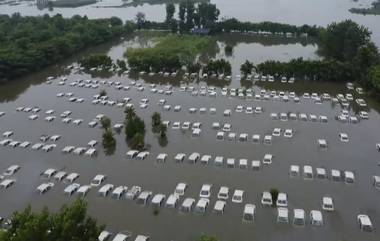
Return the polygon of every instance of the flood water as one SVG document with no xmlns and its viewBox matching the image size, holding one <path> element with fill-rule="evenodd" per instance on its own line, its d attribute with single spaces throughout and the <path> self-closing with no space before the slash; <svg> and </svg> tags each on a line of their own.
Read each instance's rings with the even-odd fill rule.
<svg viewBox="0 0 380 241">
<path fill-rule="evenodd" d="M 8 85 L 0 86 L 0 110 L 7 113 L 0 118 L 0 134 L 10 129 L 15 132 L 11 139 L 36 143 L 42 134 L 62 136 L 54 150 L 48 153 L 27 149 L 0 146 L 0 172 L 12 164 L 19 164 L 22 168 L 14 177 L 18 181 L 7 190 L 0 190 L 0 216 L 6 216 L 30 203 L 35 210 L 46 206 L 56 211 L 61 205 L 75 200 L 75 195 L 69 198 L 62 193 L 66 184 L 58 183 L 44 195 L 37 194 L 35 190 L 38 185 L 45 181 L 39 174 L 48 168 L 80 173 L 78 183 L 87 185 L 96 174 L 107 174 L 106 183 L 129 186 L 140 185 L 145 190 L 168 195 L 173 192 L 177 183 L 184 182 L 189 185 L 184 196 L 199 199 L 199 192 L 203 183 L 213 184 L 209 207 L 206 214 L 182 213 L 175 209 L 161 208 L 158 215 L 154 215 L 152 206 L 141 206 L 130 200 L 116 200 L 109 197 L 100 197 L 94 187 L 85 198 L 88 202 L 90 214 L 94 216 L 112 232 L 130 230 L 134 235 L 143 234 L 150 235 L 152 240 L 195 240 L 203 233 L 216 236 L 221 240 L 276 240 L 289 241 L 298 240 L 355 241 L 379 241 L 380 217 L 380 191 L 371 186 L 372 175 L 380 175 L 379 156 L 374 144 L 380 143 L 379 104 L 367 98 L 369 118 L 356 124 L 341 123 L 335 119 L 343 108 L 328 101 L 315 105 L 311 99 L 300 98 L 300 103 L 266 100 L 260 101 L 221 96 L 221 88 L 246 86 L 259 93 L 261 89 L 294 92 L 300 96 L 305 92 L 328 93 L 332 96 L 349 92 L 343 85 L 326 82 L 322 83 L 297 81 L 293 84 L 241 81 L 234 79 L 230 82 L 218 80 L 184 82 L 181 77 L 144 76 L 132 77 L 109 74 L 91 74 L 71 72 L 63 68 L 89 52 L 106 52 L 114 58 L 120 58 L 126 47 L 145 45 L 147 40 L 136 38 L 123 42 L 100 46 L 72 58 L 61 65 L 53 66 Z M 123 108 L 91 104 L 92 97 L 104 88 L 111 100 L 121 100 L 125 97 L 131 98 L 138 115 L 144 119 L 147 132 L 145 138 L 150 154 L 144 161 L 126 159 L 127 146 L 124 133 L 116 134 L 117 146 L 114 155 L 106 156 L 98 143 L 98 157 L 88 157 L 61 153 L 66 145 L 85 146 L 92 138 L 101 142 L 102 131 L 99 127 L 91 128 L 86 124 L 101 113 L 111 118 L 112 124 L 124 122 Z M 281 60 L 294 57 L 317 58 L 314 44 L 251 40 L 234 43 L 234 52 L 230 59 L 233 63 L 235 77 L 239 65 L 247 58 L 258 62 L 272 55 Z M 323 227 L 313 227 L 309 223 L 304 227 L 276 223 L 276 209 L 261 206 L 261 192 L 274 188 L 288 194 L 289 217 L 292 222 L 294 208 L 305 209 L 307 223 L 311 209 L 321 210 L 322 196 L 333 196 L 336 211 L 330 213 L 322 211 L 325 223 Z M 301 177 L 289 178 L 289 165 L 308 165 L 325 168 L 329 176 L 331 169 L 355 172 L 355 184 L 347 184 L 330 180 L 305 180 Z M 168 128 L 168 145 L 161 147 L 156 136 L 152 134 L 150 117 L 154 111 L 159 111 L 163 120 L 202 122 L 202 132 L 200 137 L 192 137 L 191 132 Z M 274 154 L 273 164 L 262 167 L 259 171 L 214 165 L 213 161 L 216 156 L 239 159 L 262 160 L 266 153 Z M 220 186 L 229 186 L 231 195 L 236 188 L 244 190 L 244 203 L 238 204 L 228 201 L 223 216 L 211 212 Z M 132 86 L 128 91 L 116 90 L 114 86 L 102 85 L 97 89 L 72 87 L 68 84 L 79 79 L 120 81 L 122 85 L 130 85 L 133 80 L 143 84 L 145 90 L 141 92 Z M 329 123 L 293 120 L 286 121 L 272 120 L 270 116 L 272 112 L 286 112 L 326 115 Z M 216 139 L 217 131 L 211 128 L 213 122 L 231 123 L 233 133 L 249 133 L 249 140 L 245 142 Z M 271 145 L 254 144 L 251 138 L 253 134 L 270 135 L 276 126 L 283 129 L 292 128 L 295 132 L 293 138 L 274 137 Z M 194 152 L 212 155 L 209 165 L 187 163 L 175 163 L 174 156 L 182 152 L 188 155 Z M 198 89 L 202 86 L 216 86 L 217 97 L 191 96 L 191 92 L 179 92 L 179 86 L 185 83 Z M 376 232 L 368 233 L 359 230 L 356 218 L 358 214 L 369 214 Z M 242 223 L 243 208 L 246 203 L 256 204 L 256 214 L 254 223 Z M 33 121 L 27 118 L 32 113 L 16 112 L 18 106 L 37 106 L 41 108 L 38 119 Z M 150 92 L 149 83 L 163 83 L 155 88 L 163 89 L 166 84 L 174 85 L 172 95 L 164 95 Z M 260 114 L 237 113 L 233 110 L 238 105 L 264 107 L 264 112 Z M 70 109 L 72 119 L 84 119 L 80 126 L 62 123 L 59 114 Z M 58 92 L 73 92 L 75 97 L 85 98 L 85 103 L 70 103 L 67 97 L 56 98 Z M 167 104 L 183 106 L 181 112 L 166 111 L 156 103 L 165 98 Z M 188 113 L 191 108 L 216 107 L 216 114 Z M 226 36 L 217 40 L 221 50 L 215 54 L 216 58 L 223 55 L 223 45 L 235 36 Z M 53 108 L 58 119 L 49 123 L 45 121 L 45 111 Z M 320 138 L 326 139 L 329 145 L 326 151 L 319 149 L 316 142 Z M 166 163 L 156 163 L 156 156 L 160 153 L 168 153 Z M 338 135 L 341 131 L 347 133 L 350 139 L 348 143 L 340 142 Z M 149 98 L 149 106 L 145 109 L 138 108 L 141 98 Z M 351 102 L 350 115 L 355 115 L 360 108 Z M 49 75 L 57 77 L 52 84 L 43 83 Z M 59 77 L 67 77 L 66 85 L 58 85 Z M 224 109 L 232 109 L 231 117 L 223 117 Z"/>
<path fill-rule="evenodd" d="M 312 25 L 325 26 L 335 21 L 340 21 L 350 19 L 369 28 L 373 33 L 373 41 L 380 47 L 380 29 L 378 26 L 380 16 L 367 15 L 367 16 L 349 13 L 348 9 L 355 7 L 370 7 L 372 0 L 360 0 L 356 1 L 348 0 L 336 0 L 332 1 L 326 0 L 315 1 L 311 0 L 241 0 L 234 1 L 224 0 L 211 0 L 221 11 L 220 18 L 227 17 L 234 17 L 240 20 L 247 21 L 269 21 L 300 25 L 307 24 Z M 95 4 L 73 8 L 59 8 L 49 9 L 35 2 L 25 1 L 18 5 L 12 5 L 6 4 L 0 5 L 0 14 L 11 14 L 19 11 L 23 15 L 61 14 L 65 17 L 70 17 L 74 15 L 86 15 L 90 18 L 106 18 L 112 16 L 116 16 L 124 20 L 130 20 L 135 18 L 137 12 L 141 12 L 145 13 L 148 20 L 161 21 L 165 20 L 165 5 L 148 3 L 125 6 L 126 1 L 118 0 L 104 0 Z"/>
</svg>

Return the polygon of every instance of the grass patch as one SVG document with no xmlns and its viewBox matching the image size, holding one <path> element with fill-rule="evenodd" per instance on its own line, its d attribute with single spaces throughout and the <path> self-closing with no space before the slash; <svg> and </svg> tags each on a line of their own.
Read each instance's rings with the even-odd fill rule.
<svg viewBox="0 0 380 241">
<path fill-rule="evenodd" d="M 188 35 L 168 35 L 163 37 L 158 37 L 153 40 L 157 43 L 153 47 L 143 48 L 129 48 L 125 53 L 125 57 L 127 57 L 129 66 L 133 69 L 140 71 L 175 71 L 194 62 L 198 54 L 215 45 L 217 41 L 211 37 L 203 37 Z"/>
</svg>

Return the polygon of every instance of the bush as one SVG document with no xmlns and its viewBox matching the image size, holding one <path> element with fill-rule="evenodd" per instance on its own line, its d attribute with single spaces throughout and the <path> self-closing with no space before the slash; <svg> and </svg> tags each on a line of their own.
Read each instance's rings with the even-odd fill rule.
<svg viewBox="0 0 380 241">
<path fill-rule="evenodd" d="M 104 69 L 109 69 L 111 68 L 113 63 L 111 58 L 108 56 L 104 54 L 91 54 L 91 55 L 84 57 L 79 61 L 81 65 L 82 66 L 87 69 L 100 67 Z"/>
</svg>

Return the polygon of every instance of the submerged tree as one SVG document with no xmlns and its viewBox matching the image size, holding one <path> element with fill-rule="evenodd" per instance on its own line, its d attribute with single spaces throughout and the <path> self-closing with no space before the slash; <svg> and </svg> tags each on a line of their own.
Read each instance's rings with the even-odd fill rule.
<svg viewBox="0 0 380 241">
<path fill-rule="evenodd" d="M 270 188 L 270 193 L 272 197 L 272 206 L 274 206 L 275 208 L 276 204 L 278 197 L 279 191 L 277 189 L 273 188 L 271 190 Z"/>
<path fill-rule="evenodd" d="M 241 65 L 240 70 L 242 74 L 246 76 L 247 75 L 251 74 L 254 67 L 253 63 L 252 63 L 247 60 L 246 60 L 244 64 Z"/>
<path fill-rule="evenodd" d="M 144 135 L 140 133 L 136 133 L 133 137 L 129 142 L 129 144 L 130 148 L 135 149 L 140 151 L 144 149 L 145 147 Z"/>
<path fill-rule="evenodd" d="M 153 133 L 157 133 L 159 130 L 159 128 L 158 128 L 161 124 L 161 116 L 158 112 L 154 112 L 151 118 L 152 120 L 152 131 Z"/>
<path fill-rule="evenodd" d="M 103 129 L 105 129 L 105 130 L 110 128 L 111 126 L 111 121 L 108 117 L 104 116 L 105 117 L 101 118 L 100 122 Z"/>
<path fill-rule="evenodd" d="M 113 154 L 116 148 L 116 140 L 114 137 L 114 135 L 111 129 L 105 129 L 105 130 L 102 137 L 103 138 L 102 143 L 104 149 L 106 154 L 109 155 Z"/>
<path fill-rule="evenodd" d="M 99 95 L 100 97 L 105 96 L 107 96 L 107 93 L 105 89 L 102 89 L 99 93 Z"/>
<path fill-rule="evenodd" d="M 230 45 L 226 45 L 224 49 L 226 57 L 227 56 L 232 56 L 233 52 L 233 47 Z"/>
</svg>

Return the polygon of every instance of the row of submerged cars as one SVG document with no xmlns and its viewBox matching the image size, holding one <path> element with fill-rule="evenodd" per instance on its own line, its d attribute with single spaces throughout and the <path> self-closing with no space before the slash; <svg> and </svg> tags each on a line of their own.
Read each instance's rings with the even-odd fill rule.
<svg viewBox="0 0 380 241">
<path fill-rule="evenodd" d="M 197 152 L 193 152 L 188 155 L 184 153 L 178 153 L 173 156 L 174 161 L 177 163 L 181 163 L 186 160 L 189 164 L 190 163 L 194 164 L 198 162 L 205 165 L 209 164 L 213 160 L 213 164 L 217 166 L 223 166 L 225 163 L 228 168 L 233 168 L 238 167 L 242 169 L 247 169 L 251 163 L 252 165 L 252 169 L 259 170 L 261 166 L 261 160 L 254 160 L 249 164 L 248 159 L 244 158 L 237 159 L 235 158 L 226 158 L 222 156 L 217 156 L 213 159 L 211 155 L 207 154 L 202 155 Z M 129 150 L 126 154 L 127 158 L 130 159 L 144 160 L 146 158 L 150 155 L 150 152 L 145 151 Z M 156 157 L 156 161 L 159 163 L 165 163 L 169 156 L 167 153 L 159 153 Z M 274 157 L 272 154 L 265 154 L 262 160 L 262 163 L 267 165 L 271 164 Z"/>
<path fill-rule="evenodd" d="M 3 137 L 7 138 L 0 140 L 0 146 L 8 146 L 14 148 L 19 147 L 25 149 L 31 146 L 31 149 L 36 151 L 41 150 L 47 152 L 51 151 L 58 146 L 54 143 L 48 143 L 49 141 L 53 142 L 57 142 L 61 137 L 60 135 L 54 135 L 50 136 L 46 135 L 42 135 L 39 139 L 41 141 L 34 144 L 28 141 L 20 141 L 8 138 L 14 134 L 14 131 L 7 131 L 3 133 Z M 99 143 L 95 140 L 91 140 L 87 143 L 87 147 L 77 147 L 69 145 L 70 146 L 65 146 L 61 151 L 66 154 L 69 153 L 73 153 L 77 155 L 83 155 L 92 157 L 97 155 L 97 151 L 94 147 Z"/>
<path fill-rule="evenodd" d="M 36 190 L 42 194 L 46 192 L 54 186 L 54 181 L 62 181 L 69 185 L 64 188 L 64 193 L 69 196 L 75 193 L 83 198 L 93 188 L 98 188 L 98 195 L 105 197 L 109 195 L 115 199 L 120 199 L 135 200 L 137 204 L 144 205 L 150 205 L 155 208 L 165 207 L 174 209 L 178 208 L 182 212 L 186 213 L 191 212 L 203 214 L 209 209 L 212 193 L 213 185 L 209 184 L 203 184 L 199 192 L 199 198 L 197 202 L 194 198 L 184 197 L 188 186 L 186 183 L 178 183 L 173 193 L 168 196 L 160 193 L 154 194 L 150 191 L 144 190 L 139 186 L 133 186 L 129 188 L 126 186 L 120 186 L 116 187 L 112 184 L 104 184 L 108 176 L 100 174 L 96 175 L 88 185 L 82 185 L 73 182 L 79 178 L 79 174 L 74 173 L 66 174 L 65 172 L 53 169 L 48 169 L 41 173 L 42 177 L 50 181 L 38 186 Z M 290 222 L 288 206 L 288 195 L 282 191 L 277 194 L 273 194 L 268 191 L 264 191 L 261 196 L 261 202 L 262 206 L 277 207 L 277 217 L 276 219 L 278 223 L 291 223 L 296 226 L 304 226 L 308 223 L 305 210 L 297 208 L 293 210 L 293 218 Z M 217 194 L 217 198 L 212 209 L 213 213 L 223 214 L 229 199 L 233 203 L 240 204 L 244 203 L 244 190 L 237 189 L 233 191 L 232 196 L 229 188 L 225 186 L 221 186 Z M 252 222 L 255 220 L 256 206 L 251 203 L 245 203 L 242 218 L 246 222 Z M 313 226 L 322 226 L 324 222 L 322 212 L 318 210 L 311 210 L 309 214 L 309 223 Z M 373 231 L 373 225 L 368 215 L 360 214 L 357 218 L 361 229 L 365 231 Z M 321 206 L 322 210 L 330 212 L 335 210 L 333 199 L 330 197 L 323 197 Z M 21 167 L 14 164 L 4 172 L 4 175 L 11 176 L 15 174 Z M 129 238 L 130 234 L 116 234 L 113 240 L 117 237 L 122 237 Z M 380 177 L 377 177 L 377 187 L 380 188 Z M 106 231 L 108 236 L 103 233 L 102 237 L 111 236 L 110 232 Z M 0 186 L 5 188 L 3 182 L 3 180 Z M 107 239 L 98 239 L 102 241 Z M 55 180 L 50 182 L 51 179 Z"/>
</svg>

